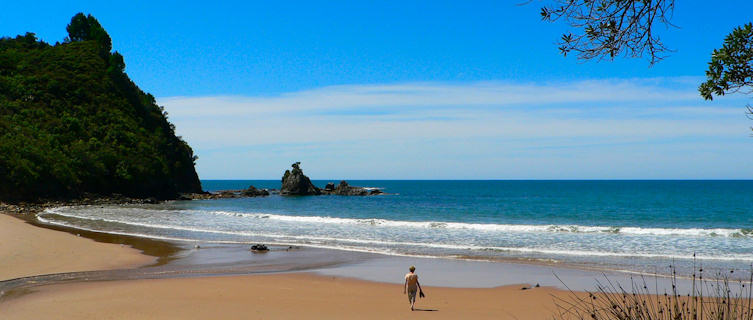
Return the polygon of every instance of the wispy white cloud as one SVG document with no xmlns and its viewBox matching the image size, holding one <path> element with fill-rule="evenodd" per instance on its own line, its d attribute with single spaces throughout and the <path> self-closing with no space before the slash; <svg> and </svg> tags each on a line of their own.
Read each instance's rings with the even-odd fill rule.
<svg viewBox="0 0 753 320">
<path fill-rule="evenodd" d="M 224 177 L 274 177 L 282 164 L 307 158 L 316 165 L 327 167 L 321 174 L 328 177 L 347 175 L 351 162 L 358 162 L 360 167 L 370 167 L 373 175 L 360 178 L 394 178 L 394 172 L 413 172 L 408 178 L 507 178 L 522 171 L 502 168 L 492 172 L 473 172 L 463 169 L 463 163 L 512 163 L 522 155 L 530 165 L 528 178 L 563 178 L 541 168 L 554 159 L 573 157 L 588 157 L 581 166 L 569 159 L 561 164 L 570 167 L 576 178 L 622 177 L 627 171 L 616 168 L 605 170 L 609 158 L 649 152 L 653 156 L 643 159 L 648 166 L 677 157 L 671 152 L 687 152 L 688 143 L 702 149 L 722 143 L 744 144 L 749 124 L 743 115 L 741 98 L 730 98 L 712 103 L 703 101 L 696 92 L 694 78 L 661 79 L 597 80 L 566 83 L 531 83 L 521 84 L 506 82 L 450 83 L 418 83 L 334 86 L 273 96 L 166 97 L 158 100 L 167 109 L 180 134 L 186 138 L 200 156 L 199 171 L 203 178 Z M 710 160 L 675 171 L 691 174 L 706 166 L 724 165 Z M 712 158 L 752 156 L 753 141 L 749 141 L 750 147 L 742 152 L 733 150 Z M 427 161 L 444 166 L 422 175 L 418 167 Z M 391 170 L 377 169 L 377 163 L 395 162 Z M 260 172 L 244 172 L 244 164 L 264 168 Z M 267 169 L 260 161 L 271 163 Z M 750 169 L 744 174 L 753 175 Z"/>
<path fill-rule="evenodd" d="M 502 106 L 552 103 L 597 102 L 666 101 L 698 98 L 696 93 L 655 84 L 670 82 L 662 79 L 648 79 L 646 80 L 619 80 L 581 81 L 570 83 L 532 84 L 518 84 L 506 82 L 482 82 L 457 84 L 447 83 L 419 83 L 376 85 L 353 85 L 333 86 L 267 97 L 217 96 L 209 97 L 167 97 L 159 101 L 166 105 L 180 105 L 182 115 L 200 116 L 235 115 L 242 114 L 292 112 L 310 110 L 337 110 L 370 107 L 388 108 L 393 107 L 409 108 L 422 107 L 467 106 Z"/>
</svg>

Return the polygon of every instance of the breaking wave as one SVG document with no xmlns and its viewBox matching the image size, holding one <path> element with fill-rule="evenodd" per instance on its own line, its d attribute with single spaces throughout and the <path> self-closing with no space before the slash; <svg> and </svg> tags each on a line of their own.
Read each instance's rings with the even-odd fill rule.
<svg viewBox="0 0 753 320">
<path fill-rule="evenodd" d="M 507 224 L 466 223 L 437 221 L 407 221 L 380 219 L 364 219 L 318 216 L 300 216 L 257 213 L 218 211 L 200 211 L 204 213 L 258 219 L 266 219 L 290 222 L 351 225 L 369 225 L 383 227 L 408 228 L 425 228 L 469 230 L 495 232 L 527 232 L 584 233 L 603 233 L 633 235 L 678 236 L 741 237 L 753 237 L 753 229 L 745 229 L 711 228 L 707 229 L 697 228 L 649 228 L 637 227 L 565 225 L 541 225 Z"/>
<path fill-rule="evenodd" d="M 592 257 L 641 258 L 652 258 L 686 260 L 691 259 L 725 261 L 753 261 L 753 254 L 699 255 L 694 257 L 684 254 L 625 252 L 574 249 L 576 248 L 560 249 L 533 247 L 509 247 L 503 246 L 465 245 L 452 243 L 404 241 L 396 241 L 380 239 L 367 239 L 309 235 L 298 235 L 278 233 L 235 231 L 210 228 L 189 227 L 180 225 L 136 222 L 125 219 L 114 219 L 98 217 L 89 217 L 64 211 L 65 207 L 46 210 L 38 215 L 39 220 L 43 222 L 91 231 L 175 241 L 204 241 L 200 238 L 168 236 L 145 232 L 109 230 L 105 228 L 85 227 L 75 223 L 53 219 L 54 216 L 163 230 L 176 230 L 197 233 L 229 235 L 245 238 L 264 238 L 282 245 L 294 244 L 337 249 L 399 255 L 407 255 L 400 248 L 426 248 L 446 250 L 468 250 L 478 252 L 487 252 Z M 489 231 L 522 232 L 572 232 L 593 233 L 602 232 L 617 233 L 612 227 L 571 226 L 546 226 L 479 224 L 399 221 L 376 219 L 357 219 L 322 217 L 292 216 L 258 213 L 238 213 L 222 211 L 200 211 L 206 213 L 256 219 L 265 219 L 306 223 L 350 224 L 405 228 L 422 228 L 465 229 Z M 699 229 L 621 228 L 630 230 L 631 234 L 704 236 L 712 232 L 727 230 L 728 234 L 732 229 Z M 255 241 L 221 240 L 210 240 L 217 243 L 252 243 Z M 679 233 L 673 230 L 686 230 Z"/>
</svg>

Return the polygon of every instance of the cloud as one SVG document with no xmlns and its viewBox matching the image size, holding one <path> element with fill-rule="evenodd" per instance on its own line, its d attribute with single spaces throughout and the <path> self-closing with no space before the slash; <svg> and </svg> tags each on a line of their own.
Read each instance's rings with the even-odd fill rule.
<svg viewBox="0 0 753 320">
<path fill-rule="evenodd" d="M 504 82 L 446 83 L 417 83 L 374 85 L 351 85 L 333 86 L 267 97 L 218 96 L 210 97 L 168 97 L 159 100 L 163 104 L 180 106 L 182 116 L 207 116 L 264 114 L 286 112 L 337 110 L 351 110 L 355 108 L 407 108 L 469 106 L 506 106 L 535 104 L 588 102 L 673 101 L 684 99 L 698 99 L 697 93 L 665 87 L 656 86 L 656 84 L 670 81 L 657 79 L 646 79 L 642 80 L 609 80 L 543 84 L 517 84 Z"/>
<path fill-rule="evenodd" d="M 743 144 L 750 124 L 743 115 L 744 98 L 733 97 L 707 103 L 698 96 L 693 78 L 658 78 L 653 79 L 594 80 L 559 83 L 476 82 L 472 83 L 412 83 L 332 86 L 272 96 L 251 96 L 169 97 L 158 99 L 170 114 L 170 119 L 200 157 L 199 168 L 201 177 L 272 177 L 289 162 L 306 159 L 326 168 L 321 174 L 329 176 L 353 174 L 357 167 L 370 167 L 374 175 L 361 178 L 386 178 L 397 172 L 414 173 L 406 178 L 479 178 L 489 173 L 463 170 L 463 163 L 497 164 L 530 163 L 531 178 L 557 178 L 549 167 L 553 159 L 583 156 L 582 166 L 570 160 L 561 163 L 572 166 L 575 177 L 594 178 L 628 174 L 608 164 L 607 159 L 643 154 L 648 167 L 651 163 L 667 165 L 678 156 L 672 151 L 688 153 L 688 145 L 701 149 L 722 144 Z M 676 174 L 697 172 L 703 166 L 715 166 L 720 157 L 749 157 L 751 152 L 728 152 L 723 155 L 707 157 L 705 162 L 673 170 Z M 263 172 L 237 174 L 245 162 L 255 164 Z M 521 171 L 499 169 L 491 177 L 504 178 Z M 391 171 L 374 167 L 388 162 L 392 165 Z M 427 161 L 439 166 L 423 173 Z M 268 167 L 257 165 L 265 161 L 273 164 Z"/>
</svg>

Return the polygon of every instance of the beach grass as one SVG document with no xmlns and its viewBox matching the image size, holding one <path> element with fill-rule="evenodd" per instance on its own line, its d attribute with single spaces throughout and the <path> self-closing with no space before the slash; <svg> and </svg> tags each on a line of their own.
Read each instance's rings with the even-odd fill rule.
<svg viewBox="0 0 753 320">
<path fill-rule="evenodd" d="M 656 281 L 651 286 L 644 276 L 630 278 L 629 289 L 605 276 L 603 281 L 597 280 L 596 289 L 584 295 L 573 291 L 567 297 L 554 296 L 557 312 L 554 319 L 631 319 L 652 320 L 656 319 L 681 320 L 715 319 L 719 320 L 734 319 L 753 320 L 753 314 L 753 267 L 748 271 L 747 279 L 733 279 L 734 269 L 727 272 L 717 272 L 710 278 L 704 277 L 704 269 L 694 267 L 690 280 L 689 292 L 684 292 L 678 288 L 678 276 L 674 266 L 670 266 L 671 272 L 671 289 L 662 291 Z"/>
</svg>

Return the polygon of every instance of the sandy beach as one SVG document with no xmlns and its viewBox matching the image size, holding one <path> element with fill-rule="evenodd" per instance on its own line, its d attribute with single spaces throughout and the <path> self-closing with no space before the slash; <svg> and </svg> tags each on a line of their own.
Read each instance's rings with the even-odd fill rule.
<svg viewBox="0 0 753 320">
<path fill-rule="evenodd" d="M 310 273 L 271 274 L 86 282 L 79 282 L 38 286 L 19 296 L 8 298 L 0 302 L 0 313 L 3 319 L 172 319 L 177 318 L 188 319 L 351 318 L 377 319 L 411 317 L 438 319 L 476 318 L 543 319 L 550 318 L 555 309 L 553 295 L 566 295 L 564 291 L 545 287 L 524 290 L 518 285 L 489 288 L 452 288 L 423 285 L 428 297 L 417 302 L 418 311 L 411 312 L 401 285 L 352 279 L 344 276 L 321 275 Z M 101 243 L 66 233 L 33 226 L 13 217 L 0 214 L 0 254 L 3 258 L 0 265 L 3 279 L 51 273 L 123 268 L 135 268 L 153 262 L 156 258 L 141 254 L 136 250 L 123 245 Z"/>
<path fill-rule="evenodd" d="M 153 263 L 157 259 L 143 254 L 138 250 L 117 244 L 102 243 L 65 232 L 50 230 L 33 226 L 20 219 L 0 213 L 0 280 L 4 280 L 35 275 L 69 272 L 118 269 L 123 268 L 133 268 Z"/>
<path fill-rule="evenodd" d="M 543 288 L 522 291 L 516 286 L 486 289 L 441 288 L 426 286 L 427 298 L 417 301 L 418 311 L 411 312 L 400 285 L 371 282 L 306 274 L 276 274 L 243 276 L 121 281 L 50 286 L 27 296 L 4 303 L 2 312 L 7 319 L 53 318 L 100 319 L 345 319 L 382 319 L 410 317 L 437 319 L 546 319 L 551 317 L 554 306 L 551 294 L 562 293 L 553 289 Z"/>
</svg>

